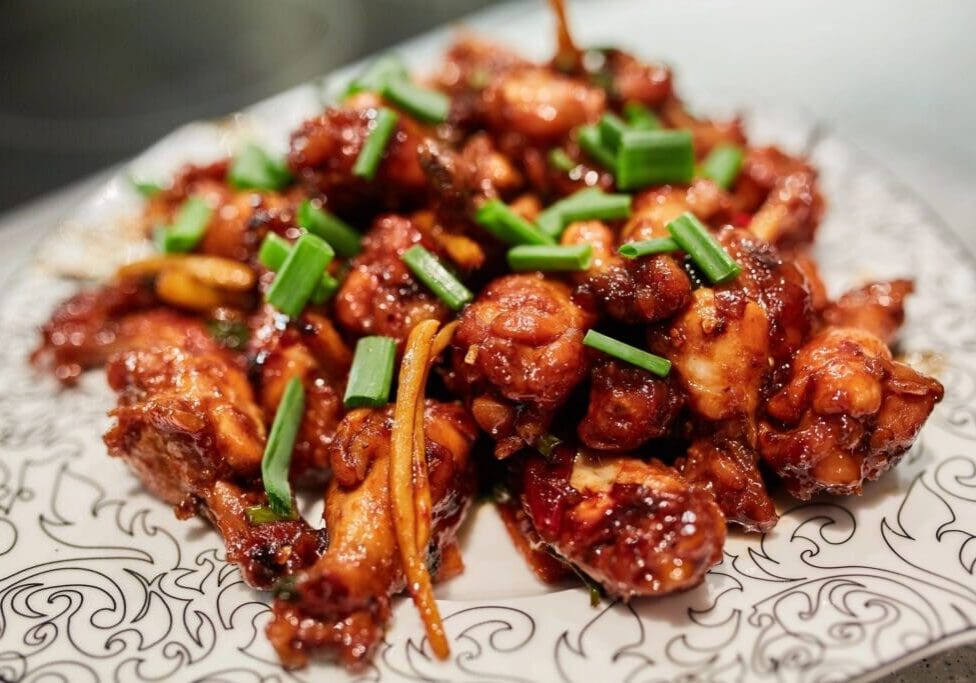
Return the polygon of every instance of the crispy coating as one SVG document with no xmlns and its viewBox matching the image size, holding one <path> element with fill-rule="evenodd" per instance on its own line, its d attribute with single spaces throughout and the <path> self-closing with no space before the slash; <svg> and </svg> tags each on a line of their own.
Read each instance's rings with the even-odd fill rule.
<svg viewBox="0 0 976 683">
<path fill-rule="evenodd" d="M 746 207 L 755 212 L 749 224 L 749 230 L 762 239 L 778 246 L 802 246 L 812 241 L 825 207 L 825 203 L 818 189 L 816 171 L 805 161 L 788 155 L 774 147 L 748 149 L 736 192 L 742 196 L 762 200 L 758 208 Z"/>
<path fill-rule="evenodd" d="M 381 409 L 361 409 L 350 412 L 340 425 L 333 445 L 332 461 L 338 465 L 337 476 L 326 490 L 325 522 L 331 539 L 328 550 L 313 567 L 297 575 L 289 594 L 274 601 L 274 617 L 266 630 L 285 666 L 302 666 L 312 653 L 328 651 L 347 667 L 361 667 L 372 655 L 383 636 L 390 617 L 390 598 L 405 587 L 393 525 L 389 488 L 389 448 L 392 426 L 392 407 Z M 426 454 L 433 507 L 430 559 L 436 564 L 441 553 L 454 543 L 455 533 L 470 502 L 474 488 L 469 456 L 477 431 L 461 406 L 428 401 L 425 412 Z"/>
<path fill-rule="evenodd" d="M 943 397 L 943 386 L 938 382 L 893 359 L 890 351 L 879 338 L 866 331 L 850 328 L 831 328 L 812 338 L 797 355 L 789 383 L 766 404 L 766 411 L 773 421 L 763 425 L 760 435 L 760 450 L 764 461 L 782 478 L 791 494 L 804 500 L 819 492 L 843 494 L 860 493 L 864 482 L 874 480 L 894 465 L 911 445 L 934 406 Z"/>
<path fill-rule="evenodd" d="M 846 292 L 837 300 L 829 304 L 823 312 L 822 317 L 827 325 L 835 327 L 853 327 L 867 331 L 878 337 L 889 345 L 894 342 L 905 317 L 904 304 L 906 297 L 914 291 L 914 284 L 911 280 L 899 279 L 900 280 L 873 282 Z"/>
<path fill-rule="evenodd" d="M 562 449 L 553 460 L 532 455 L 523 468 L 521 501 L 541 538 L 559 554 L 600 583 L 610 595 L 627 599 L 637 596 L 662 595 L 698 586 L 709 568 L 721 561 L 726 522 L 711 493 L 685 480 L 678 472 L 656 460 L 646 462 L 634 457 L 593 457 L 575 454 L 572 449 Z"/>
<path fill-rule="evenodd" d="M 453 342 L 453 364 L 459 386 L 471 398 L 473 415 L 479 426 L 496 439 L 496 454 L 503 458 L 527 443 L 531 443 L 545 431 L 554 411 L 566 401 L 571 391 L 585 377 L 586 363 L 582 338 L 589 324 L 589 315 L 572 301 L 568 287 L 537 274 L 508 275 L 492 282 L 462 314 Z"/>
<path fill-rule="evenodd" d="M 684 403 L 684 398 L 673 379 L 661 379 L 640 368 L 609 357 L 602 357 L 592 366 L 590 394 L 587 413 L 578 426 L 577 432 L 582 443 L 591 449 L 615 451 L 633 451 L 649 440 L 667 435 Z"/>
</svg>

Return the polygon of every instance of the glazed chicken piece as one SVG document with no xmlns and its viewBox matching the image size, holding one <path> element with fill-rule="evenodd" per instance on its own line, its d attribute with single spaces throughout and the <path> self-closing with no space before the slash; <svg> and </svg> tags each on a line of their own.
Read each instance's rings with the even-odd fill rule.
<svg viewBox="0 0 976 683">
<path fill-rule="evenodd" d="M 606 50 L 587 50 L 584 56 L 584 67 L 597 84 L 604 84 L 610 97 L 618 104 L 637 102 L 653 109 L 659 107 L 672 96 L 672 72 L 666 65 L 658 63 L 648 64 L 621 50 L 615 49 Z"/>
<path fill-rule="evenodd" d="M 698 118 L 692 115 L 686 110 L 682 102 L 676 97 L 670 97 L 662 105 L 660 109 L 662 119 L 668 128 L 686 129 L 691 131 L 696 157 L 702 159 L 715 147 L 721 145 L 731 145 L 744 148 L 746 140 L 742 122 L 738 117 L 727 121 Z"/>
<path fill-rule="evenodd" d="M 830 328 L 813 337 L 797 354 L 788 384 L 768 401 L 765 408 L 772 421 L 761 426 L 760 451 L 764 461 L 782 478 L 790 494 L 804 500 L 819 492 L 842 494 L 860 493 L 864 482 L 875 480 L 895 464 L 911 445 L 934 406 L 943 397 L 943 387 L 938 381 L 920 374 L 907 365 L 893 360 L 891 353 L 882 340 L 869 332 L 852 328 Z"/>
<path fill-rule="evenodd" d="M 684 398 L 673 379 L 661 379 L 638 367 L 604 356 L 597 360 L 592 366 L 590 394 L 587 413 L 576 430 L 583 444 L 595 450 L 620 451 L 633 451 L 649 440 L 667 435 L 684 403 Z"/>
<path fill-rule="evenodd" d="M 453 342 L 453 364 L 457 389 L 468 396 L 474 420 L 496 441 L 495 454 L 501 458 L 507 457 L 526 444 L 532 444 L 547 430 L 553 414 L 567 399 L 571 391 L 584 377 L 586 370 L 583 336 L 590 323 L 590 315 L 572 300 L 568 287 L 537 274 L 504 276 L 490 284 L 462 314 Z"/>
<path fill-rule="evenodd" d="M 837 300 L 828 304 L 822 314 L 823 321 L 829 326 L 838 327 L 853 327 L 865 330 L 873 334 L 889 345 L 894 342 L 905 317 L 904 304 L 906 297 L 914 291 L 914 283 L 910 280 L 901 279 L 890 281 L 874 282 L 846 292 Z"/>
<path fill-rule="evenodd" d="M 199 507 L 225 536 L 229 559 L 239 564 L 244 579 L 252 586 L 268 588 L 277 577 L 314 561 L 324 546 L 324 536 L 298 520 L 251 527 L 244 513 L 246 506 L 267 503 L 258 480 L 265 441 L 265 427 L 245 373 L 229 352 L 218 345 L 197 321 L 169 312 L 145 313 L 139 333 L 126 336 L 127 349 L 113 356 L 107 367 L 109 384 L 119 395 L 119 404 L 110 414 L 114 421 L 104 438 L 110 454 L 123 459 L 147 488 L 159 498 L 175 507 L 179 516 L 189 516 Z"/>
<path fill-rule="evenodd" d="M 627 599 L 637 596 L 658 596 L 694 587 L 702 581 L 708 569 L 721 561 L 726 522 L 712 495 L 657 460 L 645 462 L 635 457 L 600 457 L 577 454 L 573 448 L 559 447 L 551 460 L 534 454 L 527 459 L 521 479 L 521 501 L 540 537 L 560 555 L 601 584 L 611 596 Z"/>
<path fill-rule="evenodd" d="M 391 614 L 391 597 L 406 588 L 394 531 L 389 490 L 389 454 L 393 409 L 389 407 L 382 409 L 361 409 L 350 412 L 340 425 L 332 449 L 334 479 L 327 488 L 324 515 L 330 539 L 329 548 L 314 566 L 298 574 L 288 591 L 274 602 L 274 618 L 267 628 L 268 636 L 286 667 L 303 666 L 313 654 L 328 652 L 350 669 L 365 665 L 382 639 Z M 439 559 L 455 542 L 455 534 L 470 502 L 474 487 L 473 473 L 468 457 L 478 432 L 461 406 L 427 401 L 425 413 L 426 454 L 433 511 L 429 562 L 437 579 Z"/>
<path fill-rule="evenodd" d="M 342 329 L 353 336 L 382 335 L 393 337 L 402 346 L 411 329 L 419 322 L 432 319 L 444 321 L 450 311 L 431 291 L 416 280 L 401 259 L 403 253 L 417 243 L 438 255 L 440 247 L 424 236 L 408 218 L 392 214 L 378 218 L 362 240 L 362 252 L 353 259 L 349 272 L 335 298 L 335 318 Z"/>
<path fill-rule="evenodd" d="M 288 161 L 291 170 L 310 194 L 324 196 L 329 206 L 342 213 L 357 210 L 364 210 L 371 215 L 376 213 L 374 206 L 382 206 L 389 210 L 402 206 L 420 204 L 426 197 L 428 185 L 416 150 L 425 137 L 424 129 L 409 117 L 399 116 L 395 131 L 385 149 L 375 177 L 371 182 L 353 175 L 353 167 L 366 139 L 375 126 L 380 99 L 372 93 L 362 93 L 342 108 L 331 108 L 321 115 L 305 122 L 292 136 Z"/>
</svg>

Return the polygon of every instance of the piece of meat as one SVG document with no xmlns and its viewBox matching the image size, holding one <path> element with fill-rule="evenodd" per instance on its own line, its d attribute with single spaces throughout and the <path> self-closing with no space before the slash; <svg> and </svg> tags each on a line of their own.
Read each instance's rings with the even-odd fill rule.
<svg viewBox="0 0 976 683">
<path fill-rule="evenodd" d="M 894 342 L 905 317 L 904 306 L 905 298 L 915 290 L 913 281 L 905 279 L 875 282 L 845 292 L 839 299 L 827 305 L 822 314 L 823 321 L 829 326 L 838 327 L 852 327 L 865 330 L 878 337 L 888 345 Z"/>
<path fill-rule="evenodd" d="M 597 308 L 619 321 L 632 324 L 649 323 L 669 317 L 688 303 L 691 292 L 691 282 L 679 263 L 671 255 L 663 254 L 633 259 L 625 259 L 618 254 L 616 241 L 613 231 L 601 221 L 584 221 L 570 224 L 560 238 L 564 245 L 589 244 L 593 249 L 593 258 L 589 269 L 572 275 L 582 295 L 594 297 Z"/>
<path fill-rule="evenodd" d="M 690 482 L 700 484 L 714 496 L 728 522 L 735 523 L 749 531 L 764 532 L 773 528 L 779 519 L 758 467 L 759 457 L 753 449 L 738 440 L 713 436 L 698 439 L 691 445 L 685 455 L 676 461 L 675 467 Z"/>
<path fill-rule="evenodd" d="M 350 669 L 359 667 L 369 660 L 381 640 L 389 620 L 391 597 L 405 588 L 390 506 L 389 477 L 389 446 L 392 427 L 392 407 L 380 409 L 361 409 L 350 412 L 340 425 L 331 452 L 337 475 L 327 488 L 324 515 L 330 538 L 329 548 L 313 567 L 297 575 L 289 591 L 274 602 L 274 617 L 266 632 L 285 666 L 303 666 L 311 655 L 329 653 Z M 428 401 L 425 412 L 426 455 L 433 507 L 430 561 L 436 569 L 441 552 L 453 544 L 455 533 L 470 502 L 475 483 L 468 456 L 478 431 L 459 405 Z"/>
<path fill-rule="evenodd" d="M 507 275 L 492 282 L 463 312 L 453 340 L 453 365 L 458 389 L 468 396 L 475 421 L 496 440 L 496 455 L 506 458 L 527 443 L 532 443 L 547 430 L 553 413 L 566 401 L 571 391 L 585 376 L 586 362 L 582 340 L 591 317 L 571 299 L 569 287 L 536 274 Z"/>
<path fill-rule="evenodd" d="M 445 320 L 450 310 L 426 287 L 417 281 L 401 259 L 403 252 L 418 243 L 436 254 L 441 250 L 430 238 L 426 238 L 408 218 L 393 214 L 380 217 L 362 239 L 362 252 L 353 259 L 349 272 L 335 298 L 335 314 L 337 323 L 348 333 L 355 336 L 382 335 L 394 338 L 402 346 L 411 329 L 418 323 L 428 319 Z"/>
<path fill-rule="evenodd" d="M 41 328 L 41 342 L 30 358 L 39 367 L 51 367 L 56 378 L 66 384 L 74 384 L 84 370 L 103 365 L 120 344 L 119 332 L 122 318 L 128 314 L 159 305 L 150 282 L 137 277 L 111 282 L 99 288 L 80 292 L 59 304 L 48 321 Z"/>
<path fill-rule="evenodd" d="M 708 569 L 720 561 L 725 537 L 725 520 L 713 497 L 706 490 L 685 480 L 678 472 L 656 460 L 645 462 L 634 457 L 594 457 L 576 453 L 574 448 L 560 447 L 551 459 L 532 454 L 523 465 L 521 501 L 541 538 L 563 557 L 602 585 L 611 596 L 627 599 L 637 596 L 657 596 L 691 588 L 701 583 Z"/>
<path fill-rule="evenodd" d="M 522 176 L 507 157 L 497 151 L 490 137 L 483 133 L 478 133 L 467 140 L 460 151 L 455 151 L 445 144 L 429 139 L 422 142 L 418 150 L 419 159 L 430 185 L 442 208 L 452 212 L 460 217 L 472 214 L 483 200 L 501 197 L 509 197 L 524 184 Z"/>
<path fill-rule="evenodd" d="M 745 147 L 746 139 L 742 120 L 738 117 L 727 120 L 716 120 L 700 118 L 691 115 L 677 97 L 672 96 L 665 101 L 660 108 L 661 117 L 666 126 L 670 128 L 690 130 L 692 134 L 696 159 L 701 159 L 707 156 L 712 149 L 719 145 L 731 145 L 739 147 Z"/>
<path fill-rule="evenodd" d="M 853 328 L 830 328 L 812 338 L 795 357 L 789 383 L 764 406 L 772 421 L 762 424 L 759 442 L 762 458 L 784 481 L 791 494 L 804 500 L 819 492 L 842 494 L 860 493 L 864 482 L 874 480 L 894 465 L 911 445 L 934 406 L 943 397 L 943 387 L 939 382 L 895 361 L 883 341 L 869 332 Z"/>
<path fill-rule="evenodd" d="M 663 437 L 668 434 L 678 413 L 684 404 L 684 398 L 673 379 L 661 379 L 640 368 L 609 357 L 602 357 L 593 364 L 588 409 L 586 415 L 576 429 L 583 444 L 592 449 L 614 451 L 633 451 L 650 439 Z"/>
<path fill-rule="evenodd" d="M 672 73 L 669 67 L 660 63 L 646 63 L 621 50 L 612 49 L 601 51 L 606 62 L 600 69 L 608 75 L 608 94 L 618 103 L 638 102 L 650 108 L 656 108 L 666 101 L 672 94 Z M 588 51 L 587 56 L 595 52 Z"/>
</svg>

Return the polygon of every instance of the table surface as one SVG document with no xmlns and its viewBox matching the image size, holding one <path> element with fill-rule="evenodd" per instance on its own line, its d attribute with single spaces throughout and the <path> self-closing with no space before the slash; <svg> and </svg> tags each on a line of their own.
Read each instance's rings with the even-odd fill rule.
<svg viewBox="0 0 976 683">
<path fill-rule="evenodd" d="M 762 99 L 799 107 L 845 136 L 902 179 L 976 252 L 976 82 L 976 43 L 970 36 L 976 24 L 976 3 L 971 0 L 943 0 L 932 4 L 906 1 L 850 0 L 843 2 L 745 0 L 739 3 L 665 0 L 654 5 L 654 24 L 675 29 L 653 31 L 653 49 L 642 45 L 641 52 L 659 54 L 678 66 L 679 87 L 694 101 L 694 92 L 741 92 L 743 102 L 753 94 Z M 0 280 L 5 280 L 39 240 L 111 173 L 110 169 L 0 217 Z M 976 646 L 968 646 L 926 660 L 883 679 L 886 683 L 944 683 L 976 680 Z M 587 43 L 585 26 L 578 37 Z"/>
</svg>

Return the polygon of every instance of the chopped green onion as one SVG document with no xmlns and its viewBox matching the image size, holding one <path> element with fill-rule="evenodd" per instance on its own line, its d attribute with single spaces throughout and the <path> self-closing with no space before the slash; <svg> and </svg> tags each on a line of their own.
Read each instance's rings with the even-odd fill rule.
<svg viewBox="0 0 976 683">
<path fill-rule="evenodd" d="M 446 121 L 450 110 L 450 98 L 442 92 L 423 88 L 404 78 L 391 79 L 386 81 L 382 89 L 382 95 L 386 100 L 420 120 L 429 123 L 440 123 Z"/>
<path fill-rule="evenodd" d="M 297 225 L 307 231 L 320 237 L 331 245 L 340 256 L 347 257 L 355 256 L 361 251 L 360 234 L 345 222 L 306 199 L 298 207 L 296 217 Z"/>
<path fill-rule="evenodd" d="M 415 245 L 404 252 L 401 259 L 419 280 L 423 283 L 449 307 L 453 310 L 458 310 L 473 299 L 473 294 L 448 270 L 444 267 L 436 257 L 421 245 Z"/>
<path fill-rule="evenodd" d="M 280 400 L 268 438 L 261 465 L 263 485 L 267 494 L 270 508 L 277 516 L 286 517 L 295 515 L 288 475 L 294 444 L 305 411 L 305 391 L 300 379 L 293 377 L 288 383 Z"/>
<path fill-rule="evenodd" d="M 674 182 L 686 183 L 692 179 L 694 168 L 693 142 L 691 132 L 686 130 L 632 130 L 625 131 L 621 140 L 616 169 L 616 183 L 619 188 L 627 190 L 640 188 L 650 185 Z"/>
<path fill-rule="evenodd" d="M 278 271 L 286 259 L 292 248 L 292 244 L 275 233 L 268 233 L 262 243 L 258 253 L 258 260 L 267 268 L 272 271 Z M 332 297 L 339 288 L 339 282 L 328 273 L 324 272 L 320 281 L 316 286 L 309 299 L 313 304 L 320 305 Z"/>
<path fill-rule="evenodd" d="M 387 145 L 394 132 L 397 121 L 397 115 L 391 110 L 381 107 L 377 112 L 374 125 L 367 137 L 352 169 L 353 175 L 369 180 L 373 180 L 379 167 L 380 162 Z"/>
<path fill-rule="evenodd" d="M 583 344 L 621 360 L 646 370 L 661 377 L 665 377 L 670 373 L 671 362 L 666 359 L 625 343 L 593 330 L 589 330 L 584 337 Z"/>
<path fill-rule="evenodd" d="M 291 318 L 295 318 L 300 314 L 316 288 L 322 282 L 322 275 L 335 254 L 329 245 L 313 234 L 302 235 L 289 252 L 266 295 L 266 300 L 275 308 Z"/>
<path fill-rule="evenodd" d="M 605 113 L 601 118 L 598 124 L 598 129 L 600 133 L 603 144 L 615 153 L 618 149 L 622 138 L 628 127 L 626 123 L 616 115 L 612 113 Z"/>
<path fill-rule="evenodd" d="M 369 407 L 381 407 L 388 404 L 396 354 L 396 342 L 392 338 L 380 336 L 362 337 L 357 343 L 344 397 L 344 406 L 348 408 Z"/>
<path fill-rule="evenodd" d="M 558 237 L 570 223 L 583 220 L 615 220 L 629 217 L 631 210 L 632 197 L 627 194 L 606 194 L 598 188 L 586 188 L 556 202 L 539 214 L 536 222 L 545 232 L 554 237 Z"/>
<path fill-rule="evenodd" d="M 476 222 L 502 241 L 511 245 L 529 244 L 546 245 L 555 243 L 554 239 L 531 223 L 517 214 L 503 202 L 497 199 L 491 199 L 482 204 L 477 211 L 475 218 Z"/>
<path fill-rule="evenodd" d="M 220 344 L 227 348 L 234 350 L 243 350 L 246 346 L 250 336 L 250 331 L 246 323 L 242 321 L 230 320 L 214 320 L 208 321 L 207 326 L 210 333 Z"/>
<path fill-rule="evenodd" d="M 689 256 L 710 281 L 714 284 L 724 283 L 741 273 L 741 267 L 736 263 L 695 215 L 690 212 L 686 212 L 670 222 L 667 227 L 675 241 Z"/>
<path fill-rule="evenodd" d="M 550 149 L 548 156 L 549 163 L 555 168 L 564 172 L 568 172 L 575 168 L 578 164 L 568 155 L 564 149 L 558 147 Z"/>
<path fill-rule="evenodd" d="M 642 130 L 657 130 L 662 127 L 659 119 L 655 113 L 641 103 L 634 101 L 630 101 L 625 104 L 623 110 L 624 115 L 628 123 L 633 129 Z"/>
<path fill-rule="evenodd" d="M 140 181 L 133 178 L 129 178 L 133 187 L 145 198 L 151 198 L 164 190 L 163 186 L 157 183 L 149 181 Z"/>
<path fill-rule="evenodd" d="M 165 253 L 180 253 L 192 251 L 201 240 L 205 233 L 213 214 L 211 207 L 202 197 L 192 196 L 183 202 L 172 223 L 157 230 L 156 237 L 160 249 Z"/>
<path fill-rule="evenodd" d="M 618 252 L 623 256 L 630 259 L 635 259 L 642 256 L 675 252 L 681 249 L 677 242 L 671 237 L 662 237 L 648 240 L 625 243 L 619 247 Z"/>
<path fill-rule="evenodd" d="M 239 151 L 231 163 L 227 176 L 229 183 L 234 187 L 240 189 L 280 190 L 292 181 L 292 176 L 283 160 L 270 157 L 263 149 L 253 144 L 249 144 Z"/>
<path fill-rule="evenodd" d="M 295 511 L 293 507 L 289 515 L 280 515 L 270 508 L 270 506 L 262 505 L 255 505 L 246 507 L 245 511 L 249 524 L 256 525 L 284 521 L 294 521 L 298 519 L 297 511 Z"/>
<path fill-rule="evenodd" d="M 603 138 L 597 125 L 582 126 L 578 130 L 578 142 L 581 148 L 595 161 L 609 170 L 613 170 L 616 166 L 616 153 L 603 142 Z"/>
<path fill-rule="evenodd" d="M 564 246 L 551 246 L 525 245 L 514 247 L 508 251 L 507 260 L 511 269 L 515 271 L 544 271 L 548 272 L 565 271 L 581 271 L 586 270 L 590 267 L 592 260 L 592 246 L 587 244 Z"/>
<path fill-rule="evenodd" d="M 744 155 L 742 149 L 733 145 L 719 145 L 712 150 L 702 164 L 703 175 L 711 179 L 718 185 L 724 189 L 729 189 L 735 182 L 741 169 Z"/>
<path fill-rule="evenodd" d="M 348 85 L 342 99 L 364 91 L 381 92 L 387 81 L 398 79 L 407 79 L 409 75 L 405 65 L 394 55 L 383 55 L 372 62 L 363 73 Z"/>
</svg>

